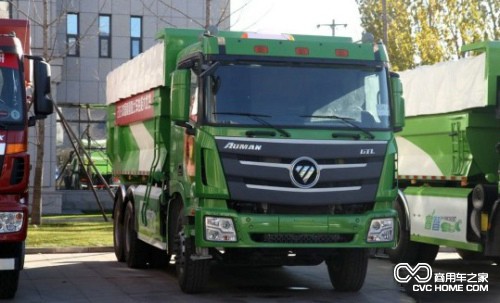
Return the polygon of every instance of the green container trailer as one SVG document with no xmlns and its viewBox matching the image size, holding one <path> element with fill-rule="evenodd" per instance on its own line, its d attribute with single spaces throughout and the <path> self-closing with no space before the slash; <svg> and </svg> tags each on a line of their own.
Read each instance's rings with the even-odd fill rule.
<svg viewBox="0 0 500 303">
<path fill-rule="evenodd" d="M 500 139 L 500 40 L 466 45 L 462 50 L 476 55 L 464 59 L 427 66 L 400 73 L 404 89 L 406 116 L 405 130 L 397 135 L 398 152 L 398 172 L 401 191 L 395 207 L 399 215 L 399 240 L 397 246 L 388 253 L 394 262 L 433 262 L 440 246 L 454 247 L 463 258 L 478 257 L 497 259 L 500 255 L 499 157 L 498 146 Z"/>
<path fill-rule="evenodd" d="M 395 130 L 400 130 L 404 122 L 402 91 L 398 75 L 389 72 L 385 48 L 380 44 L 352 42 L 351 38 L 224 32 L 214 34 L 197 30 L 165 29 L 157 35 L 159 43 L 111 72 L 107 77 L 108 129 L 107 153 L 112 162 L 113 174 L 121 178 L 114 205 L 114 245 L 117 258 L 132 267 L 167 265 L 172 257 L 175 262 L 180 286 L 185 293 L 201 292 L 207 281 L 210 263 L 214 261 L 259 266 L 316 265 L 326 261 L 333 288 L 344 291 L 357 291 L 362 287 L 366 274 L 369 248 L 393 248 L 396 213 L 391 206 L 397 195 Z"/>
</svg>

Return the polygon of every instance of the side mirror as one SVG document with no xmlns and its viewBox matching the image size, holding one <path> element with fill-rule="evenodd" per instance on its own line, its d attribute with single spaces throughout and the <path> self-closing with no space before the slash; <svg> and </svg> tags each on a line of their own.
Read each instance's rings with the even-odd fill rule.
<svg viewBox="0 0 500 303">
<path fill-rule="evenodd" d="M 190 89 L 191 73 L 189 69 L 180 69 L 182 70 L 177 70 L 172 73 L 170 104 L 170 111 L 171 119 L 175 122 L 187 122 L 189 119 L 190 93 Z"/>
<path fill-rule="evenodd" d="M 44 61 L 40 60 L 34 60 L 33 65 L 34 87 L 33 92 L 34 112 L 36 117 L 44 118 L 48 115 L 53 114 L 53 106 L 52 101 L 50 95 L 51 91 L 50 82 L 50 65 Z"/>
<path fill-rule="evenodd" d="M 401 131 L 405 124 L 405 111 L 403 93 L 403 89 L 401 81 L 398 74 L 392 72 L 390 76 L 391 83 L 392 105 L 393 113 L 392 111 L 394 131 L 397 132 Z"/>
</svg>

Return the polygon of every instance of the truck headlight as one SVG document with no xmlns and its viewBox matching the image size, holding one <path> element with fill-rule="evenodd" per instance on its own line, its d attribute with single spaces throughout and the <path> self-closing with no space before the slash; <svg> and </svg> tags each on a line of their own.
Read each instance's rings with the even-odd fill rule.
<svg viewBox="0 0 500 303">
<path fill-rule="evenodd" d="M 372 219 L 367 237 L 367 242 L 386 242 L 393 241 L 394 237 L 394 218 L 378 218 L 376 219 Z"/>
<path fill-rule="evenodd" d="M 0 212 L 0 233 L 7 233 L 16 232 L 20 231 L 23 225 L 23 218 L 24 216 L 22 212 Z"/>
<path fill-rule="evenodd" d="M 207 241 L 228 242 L 235 242 L 237 239 L 233 221 L 231 218 L 222 217 L 218 217 L 207 216 L 205 219 L 205 237 Z"/>
</svg>

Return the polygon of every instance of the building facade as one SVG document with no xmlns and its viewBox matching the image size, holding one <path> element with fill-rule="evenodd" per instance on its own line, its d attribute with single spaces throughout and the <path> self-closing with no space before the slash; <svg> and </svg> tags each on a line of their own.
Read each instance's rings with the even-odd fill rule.
<svg viewBox="0 0 500 303">
<path fill-rule="evenodd" d="M 159 30 L 167 27 L 182 28 L 204 28 L 207 24 L 216 25 L 221 29 L 229 29 L 230 0 L 29 0 L 0 1 L 0 18 L 29 19 L 31 24 L 32 52 L 36 55 L 43 55 L 52 66 L 52 94 L 55 102 L 59 107 L 77 135 L 82 139 L 101 140 L 106 138 L 105 127 L 105 102 L 106 76 L 113 69 L 152 46 L 155 42 L 155 35 Z M 43 209 L 45 213 L 58 213 L 62 208 L 62 194 L 57 189 L 62 188 L 75 188 L 74 184 L 65 184 L 63 174 L 68 174 L 66 161 L 70 152 L 70 142 L 60 126 L 60 118 L 55 114 L 46 120 L 43 189 Z M 31 128 L 31 142 L 37 142 L 35 128 Z M 35 160 L 35 144 L 30 144 L 33 165 Z"/>
</svg>

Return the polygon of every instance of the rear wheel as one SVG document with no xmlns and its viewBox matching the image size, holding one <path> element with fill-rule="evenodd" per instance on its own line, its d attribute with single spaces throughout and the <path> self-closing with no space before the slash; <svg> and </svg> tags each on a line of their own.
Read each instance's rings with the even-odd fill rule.
<svg viewBox="0 0 500 303">
<path fill-rule="evenodd" d="M 9 299 L 14 297 L 18 287 L 19 276 L 20 272 L 19 270 L 11 270 L 9 271 L 0 271 L 0 299 Z"/>
<path fill-rule="evenodd" d="M 186 237 L 184 230 L 184 219 L 182 203 L 178 200 L 173 207 L 173 214 L 174 222 L 176 222 L 174 240 L 175 238 L 174 249 L 176 256 L 176 270 L 180 287 L 183 292 L 188 293 L 199 293 L 203 290 L 208 280 L 209 272 L 210 260 L 203 259 L 201 260 L 193 260 L 192 256 L 195 255 L 196 250 L 193 237 Z"/>
<path fill-rule="evenodd" d="M 122 215 L 123 217 L 123 210 L 122 212 L 123 203 L 121 195 L 117 193 L 117 198 L 113 214 L 113 232 L 114 252 L 116 257 L 119 262 L 124 262 L 126 258 L 125 257 L 125 249 L 124 245 L 125 239 L 125 234 L 123 220 Z"/>
<path fill-rule="evenodd" d="M 125 235 L 124 248 L 125 259 L 129 267 L 134 268 L 143 268 L 147 266 L 148 248 L 145 243 L 138 239 L 136 230 L 135 229 L 135 216 L 133 204 L 130 202 L 128 202 L 125 210 L 124 225 L 124 231 Z"/>
<path fill-rule="evenodd" d="M 339 249 L 338 254 L 330 259 L 326 260 L 326 263 L 331 283 L 335 290 L 340 291 L 347 291 L 351 292 L 360 290 L 364 283 L 366 275 L 368 264 L 369 251 L 366 249 Z"/>
</svg>

